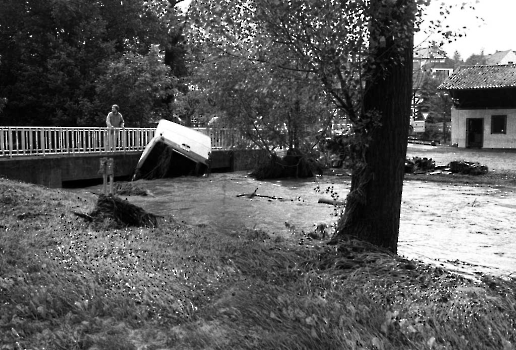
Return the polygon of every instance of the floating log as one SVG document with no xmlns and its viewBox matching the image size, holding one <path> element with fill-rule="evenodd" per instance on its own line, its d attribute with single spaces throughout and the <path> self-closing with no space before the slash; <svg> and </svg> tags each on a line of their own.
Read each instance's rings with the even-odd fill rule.
<svg viewBox="0 0 516 350">
<path fill-rule="evenodd" d="M 341 206 L 345 205 L 345 201 L 339 201 L 330 199 L 320 198 L 318 201 L 318 203 L 320 203 L 332 205 L 337 206 Z"/>
<path fill-rule="evenodd" d="M 264 195 L 257 194 L 257 192 L 258 188 L 256 188 L 254 192 L 249 194 L 241 193 L 243 194 L 238 194 L 237 197 L 246 197 L 250 199 L 257 197 L 265 198 L 277 200 L 285 200 L 281 197 L 280 197 Z"/>
</svg>

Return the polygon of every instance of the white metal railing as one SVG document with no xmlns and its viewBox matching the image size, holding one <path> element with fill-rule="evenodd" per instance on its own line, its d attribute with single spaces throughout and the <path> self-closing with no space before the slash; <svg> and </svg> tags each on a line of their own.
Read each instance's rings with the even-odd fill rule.
<svg viewBox="0 0 516 350">
<path fill-rule="evenodd" d="M 142 151 L 154 135 L 155 128 L 136 128 L 112 129 L 95 127 L 0 127 L 0 157 L 48 155 L 69 155 L 91 153 L 101 153 L 127 151 Z"/>
<path fill-rule="evenodd" d="M 67 155 L 132 151 L 142 151 L 155 134 L 155 128 L 125 128 L 110 129 L 103 127 L 18 127 L 0 126 L 0 157 L 60 155 Z M 212 149 L 229 149 L 238 144 L 242 144 L 243 140 L 234 129 L 214 128 L 195 128 L 193 129 L 210 136 Z"/>
<path fill-rule="evenodd" d="M 211 145 L 212 149 L 229 149 L 239 144 L 240 139 L 239 134 L 236 129 L 220 128 L 202 128 L 198 127 L 193 129 L 210 136 L 211 140 Z"/>
</svg>

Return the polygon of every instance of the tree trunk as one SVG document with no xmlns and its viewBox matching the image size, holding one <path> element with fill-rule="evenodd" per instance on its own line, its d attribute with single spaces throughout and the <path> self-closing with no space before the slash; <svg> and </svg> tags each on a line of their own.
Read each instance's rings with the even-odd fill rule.
<svg viewBox="0 0 516 350">
<path fill-rule="evenodd" d="M 371 140 L 365 154 L 366 166 L 353 172 L 350 192 L 348 196 L 345 211 L 339 220 L 336 232 L 332 240 L 334 243 L 345 236 L 350 235 L 387 249 L 396 253 L 399 229 L 402 192 L 410 117 L 412 82 L 413 31 L 409 28 L 408 38 L 401 44 L 395 43 L 393 33 L 389 33 L 388 26 L 380 24 L 380 29 L 371 33 L 371 45 L 376 45 L 371 51 L 376 62 L 387 62 L 388 56 L 395 57 L 396 64 L 377 63 L 373 70 L 373 79 L 366 82 L 366 90 L 364 98 L 363 111 L 377 111 L 381 114 L 380 126 L 371 130 Z M 407 13 L 401 18 L 374 17 L 376 23 L 401 20 L 413 27 L 413 15 Z M 414 0 L 398 0 L 393 6 L 406 6 Z M 370 6 L 380 6 L 380 0 L 372 0 Z M 391 48 L 401 45 L 401 52 Z M 402 61 L 398 60 L 401 54 Z"/>
</svg>

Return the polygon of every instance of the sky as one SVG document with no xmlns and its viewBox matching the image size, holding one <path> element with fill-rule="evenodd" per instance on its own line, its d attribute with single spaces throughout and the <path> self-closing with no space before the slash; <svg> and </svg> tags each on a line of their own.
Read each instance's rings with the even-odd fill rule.
<svg viewBox="0 0 516 350">
<path fill-rule="evenodd" d="M 441 47 L 452 59 L 455 51 L 459 52 L 464 61 L 473 54 L 480 54 L 483 50 L 484 54 L 491 54 L 497 51 L 516 50 L 516 0 L 432 0 L 430 6 L 426 9 L 424 17 L 427 23 L 431 20 L 441 19 L 445 25 L 449 25 L 451 30 L 456 31 L 465 25 L 466 29 L 461 31 L 466 34 L 453 43 L 446 43 Z M 424 47 L 428 40 L 428 35 L 421 31 L 415 35 L 415 46 L 420 45 Z M 440 14 L 440 5 L 443 1 L 447 6 L 452 5 L 450 13 L 446 18 Z M 459 9 L 463 3 L 473 5 L 475 9 L 471 9 L 467 6 L 464 10 Z M 187 7 L 191 0 L 186 0 L 181 3 L 182 7 Z M 435 35 L 430 38 L 441 42 L 441 36 Z"/>
<path fill-rule="evenodd" d="M 465 36 L 452 43 L 447 43 L 441 48 L 453 59 L 454 52 L 458 51 L 464 60 L 473 54 L 480 54 L 482 50 L 487 54 L 491 54 L 497 51 L 516 50 L 516 23 L 514 20 L 516 12 L 516 0 L 432 0 L 431 5 L 427 8 L 424 19 L 428 22 L 433 19 L 440 19 L 453 30 L 466 26 Z M 446 19 L 439 14 L 440 10 L 440 5 L 443 1 L 447 5 L 458 6 L 450 9 L 450 13 Z M 415 39 L 415 45 L 424 45 L 427 35 L 422 32 L 416 34 Z M 467 7 L 463 10 L 460 9 L 460 5 L 464 2 L 468 2 L 474 6 L 476 10 L 472 10 Z M 440 37 L 434 36 L 435 39 L 440 40 Z"/>
</svg>

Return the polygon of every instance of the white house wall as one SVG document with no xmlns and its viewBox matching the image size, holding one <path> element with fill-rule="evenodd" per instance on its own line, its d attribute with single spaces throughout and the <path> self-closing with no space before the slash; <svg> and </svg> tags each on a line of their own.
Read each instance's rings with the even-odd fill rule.
<svg viewBox="0 0 516 350">
<path fill-rule="evenodd" d="M 451 114 L 452 130 L 451 140 L 452 144 L 456 144 L 462 148 L 466 147 L 466 118 L 484 118 L 483 148 L 516 148 L 516 109 L 500 109 L 470 110 L 460 110 L 452 108 Z M 491 134 L 491 115 L 507 115 L 507 130 L 506 134 Z"/>
<path fill-rule="evenodd" d="M 502 65 L 507 64 L 512 64 L 516 63 L 516 54 L 513 52 L 515 51 L 510 51 L 509 53 L 502 58 L 498 64 Z"/>
</svg>

